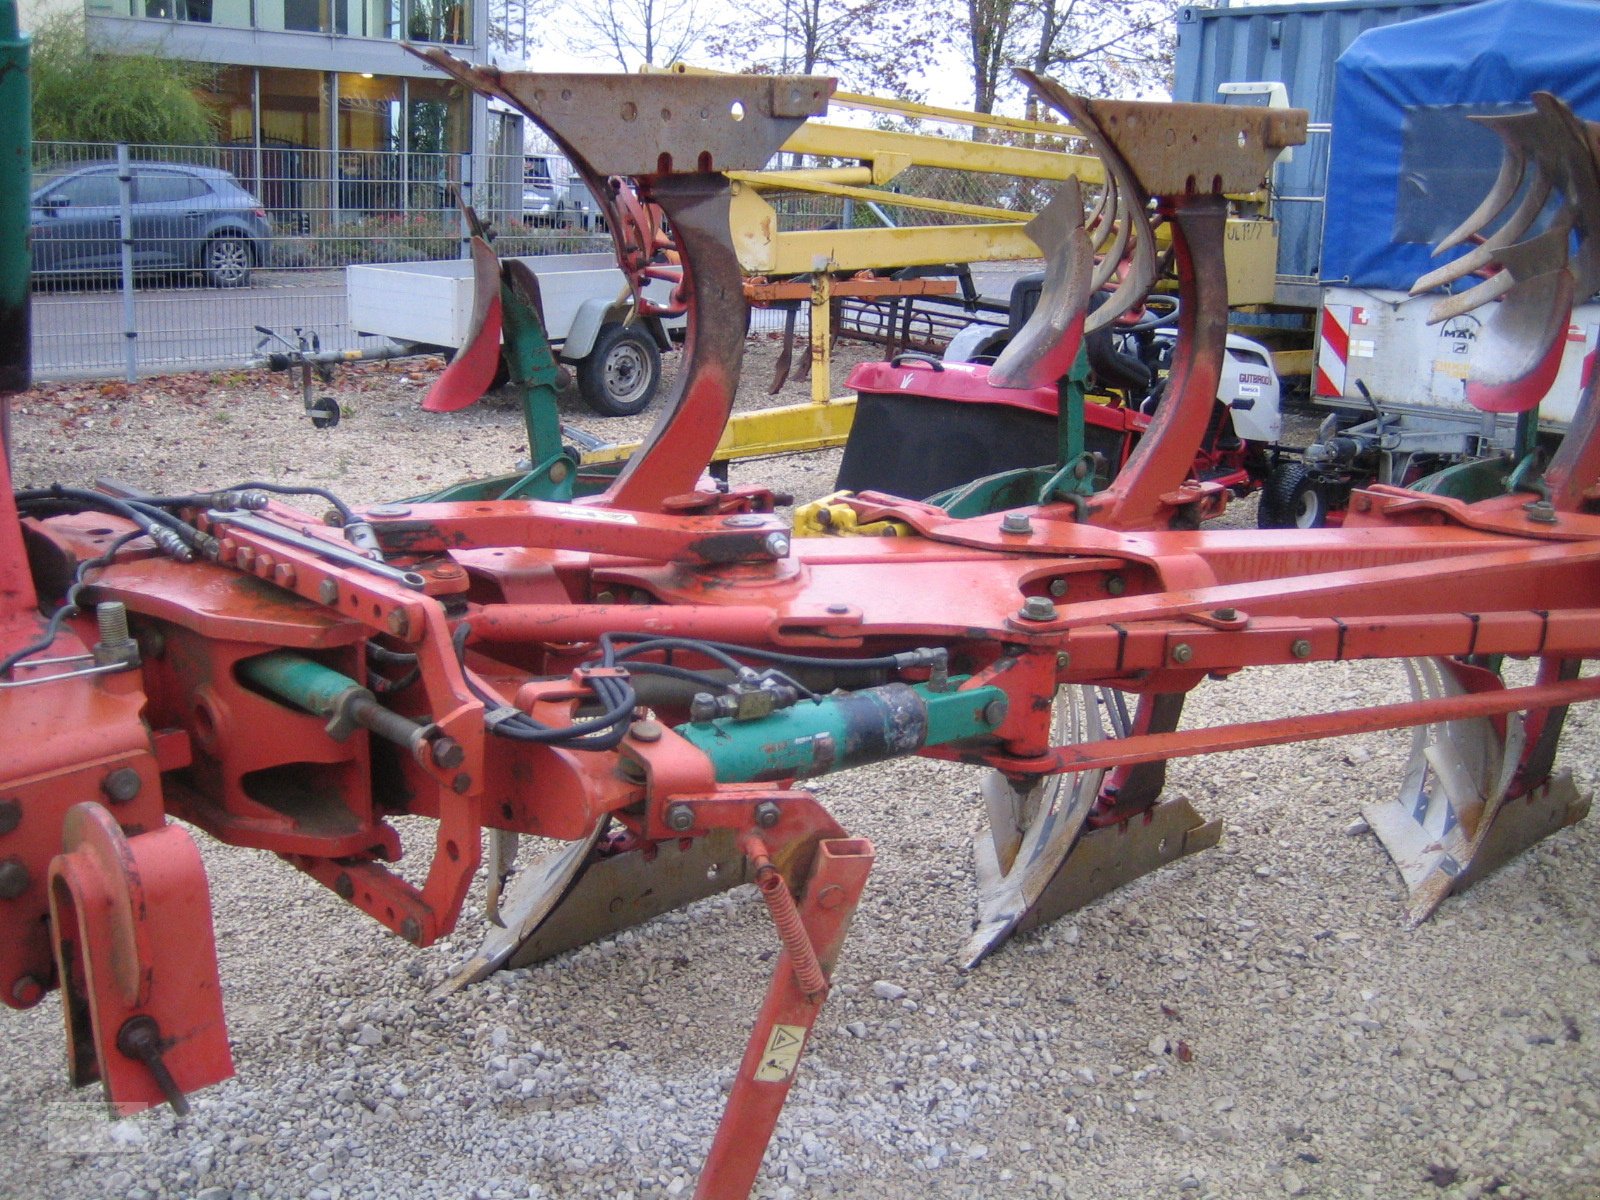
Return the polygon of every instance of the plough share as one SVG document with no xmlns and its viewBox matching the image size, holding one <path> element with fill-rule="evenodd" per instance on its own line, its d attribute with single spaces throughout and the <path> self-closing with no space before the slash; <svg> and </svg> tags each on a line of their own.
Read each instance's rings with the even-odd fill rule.
<svg viewBox="0 0 1600 1200">
<path fill-rule="evenodd" d="M 1025 83 L 1073 124 L 1107 164 L 1095 207 L 1070 183 L 1035 223 L 1051 267 L 1035 320 L 992 367 L 994 384 L 1036 388 L 1066 374 L 1085 326 L 1115 320 L 1157 281 L 1156 224 L 1170 225 L 1182 306 L 1178 348 L 1165 400 L 1124 471 L 1096 491 L 1094 463 L 1071 463 L 1026 506 L 959 519 L 931 504 L 868 492 L 839 501 L 834 529 L 894 529 L 899 537 L 794 537 L 767 490 L 704 488 L 702 476 L 733 403 L 745 330 L 740 272 L 728 234 L 728 171 L 759 169 L 800 122 L 825 110 L 832 81 L 807 77 L 504 75 L 428 52 L 462 83 L 510 102 L 546 129 L 594 188 L 627 175 L 671 223 L 690 319 L 683 372 L 652 437 L 603 493 L 586 499 L 403 503 L 359 510 L 264 485 L 165 497 L 112 488 L 4 490 L 0 524 L 0 854 L 0 996 L 18 1008 L 61 990 L 74 1084 L 100 1081 L 118 1112 L 170 1101 L 231 1075 L 204 872 L 178 816 L 226 842 L 273 852 L 420 948 L 453 928 L 489 842 L 497 932 L 453 984 L 561 952 L 729 886 L 754 882 L 782 948 L 698 1187 L 706 1198 L 747 1194 L 827 993 L 875 854 L 795 781 L 900 756 L 926 754 L 982 770 L 989 828 L 976 847 L 981 896 L 967 963 L 1131 878 L 1216 842 L 1219 826 L 1162 793 L 1163 763 L 1175 757 L 1391 728 L 1417 729 L 1400 795 L 1368 814 L 1408 881 L 1412 922 L 1532 841 L 1582 817 L 1588 803 L 1552 761 L 1566 706 L 1600 696 L 1577 667 L 1600 654 L 1600 385 L 1591 379 L 1572 431 L 1551 462 L 1524 461 L 1490 500 L 1378 487 L 1359 493 L 1341 530 L 1202 530 L 1224 496 L 1188 475 L 1214 404 L 1228 318 L 1222 257 L 1227 194 L 1254 190 L 1281 149 L 1304 139 L 1303 112 L 1082 100 L 1031 74 Z M 1497 123 L 1518 175 L 1532 163 L 1556 200 L 1478 256 L 1503 265 L 1506 362 L 1535 371 L 1566 325 L 1562 306 L 1594 289 L 1600 140 L 1554 98 L 1540 96 L 1530 114 Z M 1202 729 L 1179 729 L 1183 696 L 1203 681 L 1259 666 L 1383 658 L 1408 660 L 1414 695 L 1395 704 Z M 436 820 L 435 852 L 421 887 L 393 873 L 400 813 Z M 572 843 L 500 887 L 522 834 Z M 1537 660 L 1534 682 L 1511 686 L 1497 672 L 1504 655 Z"/>
</svg>

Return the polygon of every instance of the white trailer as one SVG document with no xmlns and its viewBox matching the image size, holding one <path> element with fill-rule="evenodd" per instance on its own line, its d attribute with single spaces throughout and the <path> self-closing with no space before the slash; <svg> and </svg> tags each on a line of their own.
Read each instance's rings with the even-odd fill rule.
<svg viewBox="0 0 1600 1200">
<path fill-rule="evenodd" d="M 601 415 L 630 415 L 647 407 L 657 390 L 661 372 L 660 353 L 672 345 L 661 323 L 653 318 L 629 319 L 634 311 L 624 276 L 610 252 L 520 258 L 538 277 L 547 334 L 560 359 L 575 368 L 580 394 Z M 351 266 L 346 268 L 349 320 L 357 331 L 423 350 L 454 351 L 466 343 L 472 314 L 473 266 L 469 259 Z M 651 283 L 652 296 L 665 302 L 671 284 Z"/>
</svg>

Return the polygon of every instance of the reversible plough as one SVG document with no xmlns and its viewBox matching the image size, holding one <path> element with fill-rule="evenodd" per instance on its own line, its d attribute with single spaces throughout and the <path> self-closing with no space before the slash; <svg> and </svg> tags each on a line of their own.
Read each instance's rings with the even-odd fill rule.
<svg viewBox="0 0 1600 1200">
<path fill-rule="evenodd" d="M 1280 149 L 1304 137 L 1303 112 L 1082 100 L 1033 75 L 1024 79 L 1095 147 L 1109 180 L 1090 216 L 1071 185 L 1040 218 L 1052 272 L 1034 324 L 993 367 L 995 380 L 1018 388 L 1058 379 L 1074 359 L 1091 291 L 1124 262 L 1113 298 L 1086 321 L 1111 321 L 1153 281 L 1151 219 L 1171 224 L 1182 300 L 1178 346 L 1167 396 L 1125 470 L 1097 489 L 1094 463 L 1071 463 L 1029 505 L 959 518 L 934 505 L 870 493 L 835 501 L 829 529 L 897 529 L 898 537 L 792 537 L 767 490 L 702 488 L 703 472 L 732 406 L 745 330 L 740 272 L 728 235 L 728 171 L 759 169 L 801 120 L 826 109 L 832 81 L 803 77 L 503 75 L 432 54 L 459 81 L 512 103 L 545 128 L 591 183 L 626 175 L 666 214 L 683 257 L 689 340 L 676 390 L 649 441 L 601 494 L 566 504 L 542 499 L 418 501 L 318 515 L 267 484 L 158 498 L 124 488 L 4 490 L 0 525 L 0 889 L 0 993 L 18 1008 L 61 990 L 75 1084 L 100 1080 L 118 1112 L 172 1101 L 231 1074 L 204 872 L 183 820 L 226 842 L 273 852 L 419 947 L 454 927 L 492 831 L 497 883 L 521 834 L 569 841 L 568 852 L 523 869 L 496 903 L 502 927 L 456 981 L 559 952 L 745 880 L 760 890 L 782 948 L 700 1180 L 700 1196 L 741 1197 L 753 1185 L 875 857 L 795 781 L 915 753 L 983 769 L 989 829 L 977 848 L 981 914 L 965 960 L 1218 837 L 1186 800 L 1162 799 L 1163 762 L 1177 757 L 1399 727 L 1418 730 L 1400 794 L 1369 817 L 1410 884 L 1412 921 L 1524 846 L 1583 815 L 1587 804 L 1552 761 L 1566 706 L 1600 696 L 1577 667 L 1600 652 L 1599 384 L 1591 381 L 1570 435 L 1551 461 L 1519 463 L 1502 494 L 1479 502 L 1378 486 L 1358 494 L 1342 530 L 1200 531 L 1219 494 L 1187 476 L 1214 402 L 1228 316 L 1222 261 L 1227 193 L 1255 189 Z M 1538 364 L 1566 324 L 1560 304 L 1594 289 L 1597 135 L 1551 97 L 1499 127 L 1556 197 L 1539 226 L 1574 233 L 1491 250 L 1512 278 L 1500 308 L 1520 362 Z M 1180 730 L 1181 698 L 1205 679 L 1260 666 L 1384 658 L 1409 661 L 1414 694 L 1397 704 Z M 397 814 L 436 820 L 435 852 L 420 887 L 394 873 Z M 1504 655 L 1537 660 L 1534 682 L 1510 686 L 1497 671 Z"/>
</svg>

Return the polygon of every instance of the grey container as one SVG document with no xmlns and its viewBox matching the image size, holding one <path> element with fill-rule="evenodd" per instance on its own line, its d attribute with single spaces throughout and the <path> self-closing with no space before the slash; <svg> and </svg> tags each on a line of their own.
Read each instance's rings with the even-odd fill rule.
<svg viewBox="0 0 1600 1200">
<path fill-rule="evenodd" d="M 1336 59 L 1363 31 L 1465 6 L 1475 0 L 1398 0 L 1392 3 L 1319 3 L 1262 7 L 1216 8 L 1183 7 L 1178 11 L 1174 98 L 1181 101 L 1219 102 L 1218 85 L 1227 82 L 1280 82 L 1286 85 L 1290 106 L 1308 109 L 1311 123 L 1307 145 L 1295 149 L 1292 161 L 1278 166 L 1276 212 L 1280 222 L 1278 302 L 1301 307 L 1315 307 L 1326 191 Z"/>
</svg>

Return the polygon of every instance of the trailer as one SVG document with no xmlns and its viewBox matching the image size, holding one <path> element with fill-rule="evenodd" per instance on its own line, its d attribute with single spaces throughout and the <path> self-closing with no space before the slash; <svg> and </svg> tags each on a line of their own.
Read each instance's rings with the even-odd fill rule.
<svg viewBox="0 0 1600 1200">
<path fill-rule="evenodd" d="M 672 347 L 668 324 L 650 315 L 633 319 L 627 281 L 612 251 L 519 258 L 538 279 L 545 326 L 561 361 L 573 367 L 583 399 L 601 416 L 631 415 L 646 409 L 659 387 L 662 353 Z M 470 340 L 474 302 L 474 269 L 472 259 L 347 266 L 346 271 L 349 320 L 357 331 L 426 350 L 456 351 Z M 664 301 L 671 285 L 654 284 Z"/>
</svg>

